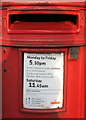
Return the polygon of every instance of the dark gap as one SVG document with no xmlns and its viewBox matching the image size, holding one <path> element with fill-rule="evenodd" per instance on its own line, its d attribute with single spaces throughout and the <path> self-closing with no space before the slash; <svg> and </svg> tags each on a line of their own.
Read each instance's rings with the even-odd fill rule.
<svg viewBox="0 0 86 120">
<path fill-rule="evenodd" d="M 75 25 L 77 25 L 78 15 L 74 15 L 62 14 L 13 14 L 15 15 L 10 15 L 10 22 L 12 25 L 15 21 L 28 22 L 60 22 L 69 21 L 73 23 Z"/>
</svg>

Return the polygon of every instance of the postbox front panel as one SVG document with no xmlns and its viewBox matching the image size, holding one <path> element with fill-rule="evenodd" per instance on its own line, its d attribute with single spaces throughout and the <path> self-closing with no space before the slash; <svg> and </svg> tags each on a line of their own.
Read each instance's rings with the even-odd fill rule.
<svg viewBox="0 0 86 120">
<path fill-rule="evenodd" d="M 79 117 L 83 117 L 83 103 L 81 98 L 83 98 L 83 92 L 84 68 L 83 64 L 84 58 L 84 47 L 80 47 L 78 57 L 77 59 L 71 59 L 69 56 L 69 49 L 67 48 L 61 49 L 63 48 L 55 49 L 47 49 L 37 48 L 39 49 L 19 48 L 21 49 L 10 47 L 3 47 L 3 79 L 5 79 L 1 82 L 3 82 L 3 118 L 31 118 L 65 118 L 72 117 L 70 118 Z M 54 80 L 53 78 L 47 79 L 42 78 L 42 77 L 38 78 L 34 77 L 34 78 L 35 79 L 31 78 L 31 73 L 35 76 L 35 72 L 37 77 L 37 73 L 41 76 L 41 73 L 38 72 L 42 72 L 43 76 L 46 77 L 45 73 L 46 75 L 47 73 L 49 78 L 53 73 Z M 33 59 L 35 55 L 35 58 L 40 57 L 48 58 L 49 60 L 36 60 L 39 61 L 38 63 L 35 63 Z M 32 101 L 23 100 L 23 98 L 28 97 L 32 100 L 33 94 L 33 93 L 30 93 L 32 89 L 35 93 L 34 92 L 34 100 Z M 44 90 L 45 88 L 39 88 L 35 89 L 27 86 L 40 86 L 46 87 L 46 89 L 46 90 Z M 29 73 L 30 70 L 34 72 L 30 72 L 30 76 L 26 78 L 26 77 L 25 73 Z M 44 71 L 44 68 L 55 68 L 49 71 L 47 70 Z M 28 102 L 33 102 L 34 107 L 29 105 L 31 104 L 25 104 Z M 35 80 L 35 85 L 31 83 L 27 82 L 28 81 L 32 80 L 30 81 Z M 42 106 L 38 107 L 40 105 L 46 105 L 49 107 L 47 108 L 42 108 Z M 54 96 L 53 92 L 49 89 L 54 89 L 56 93 Z M 40 95 L 40 93 L 37 94 L 38 91 L 36 91 L 37 89 L 38 90 L 44 93 Z M 39 79 L 42 84 L 43 85 L 37 85 Z M 61 102 L 59 106 L 59 104 L 54 104 L 50 105 L 49 103 L 59 103 L 57 102 Z M 47 90 L 51 94 L 46 95 Z M 26 95 L 26 88 L 28 87 L 28 91 Z M 29 65 L 33 63 L 38 65 Z M 34 66 L 36 66 L 36 70 L 34 71 Z M 57 90 L 59 87 L 60 91 L 58 91 Z M 40 65 L 39 67 L 39 62 L 40 62 L 41 67 Z M 27 68 L 25 67 L 29 67 L 29 70 Z M 63 83 L 61 85 L 60 81 L 61 82 Z M 42 70 L 39 68 L 43 68 Z M 25 79 L 26 79 L 29 79 L 25 81 Z M 50 79 L 50 83 L 48 83 L 49 81 Z M 33 113 L 35 113 L 34 115 L 33 117 Z M 48 89 L 47 87 L 50 86 Z M 51 58 L 53 59 L 49 59 L 49 58 Z M 46 85 L 44 84 L 47 83 Z M 58 92 L 59 92 L 59 96 L 58 93 Z"/>
</svg>

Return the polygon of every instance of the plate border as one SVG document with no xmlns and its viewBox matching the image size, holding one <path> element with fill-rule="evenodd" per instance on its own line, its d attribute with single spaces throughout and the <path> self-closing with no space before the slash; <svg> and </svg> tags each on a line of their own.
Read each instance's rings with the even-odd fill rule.
<svg viewBox="0 0 86 120">
<path fill-rule="evenodd" d="M 59 112 L 63 112 L 67 110 L 67 60 L 68 56 L 67 58 L 68 53 L 68 49 L 66 48 L 24 48 L 26 49 L 20 48 L 19 51 L 19 99 L 18 97 L 19 101 L 18 99 L 19 105 L 19 111 L 22 112 L 31 113 L 29 112 L 34 113 L 52 113 Z M 23 107 L 23 65 L 24 67 L 23 63 L 24 55 L 25 52 L 30 53 L 54 53 L 63 52 L 64 54 L 64 68 L 63 83 L 63 107 L 61 108 L 47 109 L 28 109 Z"/>
</svg>

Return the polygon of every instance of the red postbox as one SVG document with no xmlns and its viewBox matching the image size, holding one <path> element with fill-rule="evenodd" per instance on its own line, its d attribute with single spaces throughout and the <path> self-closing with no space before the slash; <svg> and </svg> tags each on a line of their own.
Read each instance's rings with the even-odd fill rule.
<svg viewBox="0 0 86 120">
<path fill-rule="evenodd" d="M 85 27 L 85 3 L 74 2 L 67 2 L 63 3 L 55 2 L 50 2 L 46 3 L 3 3 L 2 10 L 2 40 L 0 44 L 2 43 L 2 86 L 3 94 L 2 92 L 3 97 L 2 101 L 3 115 L 2 113 L 3 118 L 84 118 L 84 90 L 85 68 L 86 64 L 85 57 L 86 50 Z"/>
</svg>

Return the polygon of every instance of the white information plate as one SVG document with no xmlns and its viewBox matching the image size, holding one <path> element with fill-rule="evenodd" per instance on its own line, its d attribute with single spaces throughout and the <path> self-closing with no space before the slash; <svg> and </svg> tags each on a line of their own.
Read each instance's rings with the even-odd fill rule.
<svg viewBox="0 0 86 120">
<path fill-rule="evenodd" d="M 63 104 L 63 84 L 64 60 L 64 53 L 24 53 L 24 70 L 23 87 L 23 106 L 24 108 L 33 109 L 47 109 L 62 108 Z"/>
</svg>

